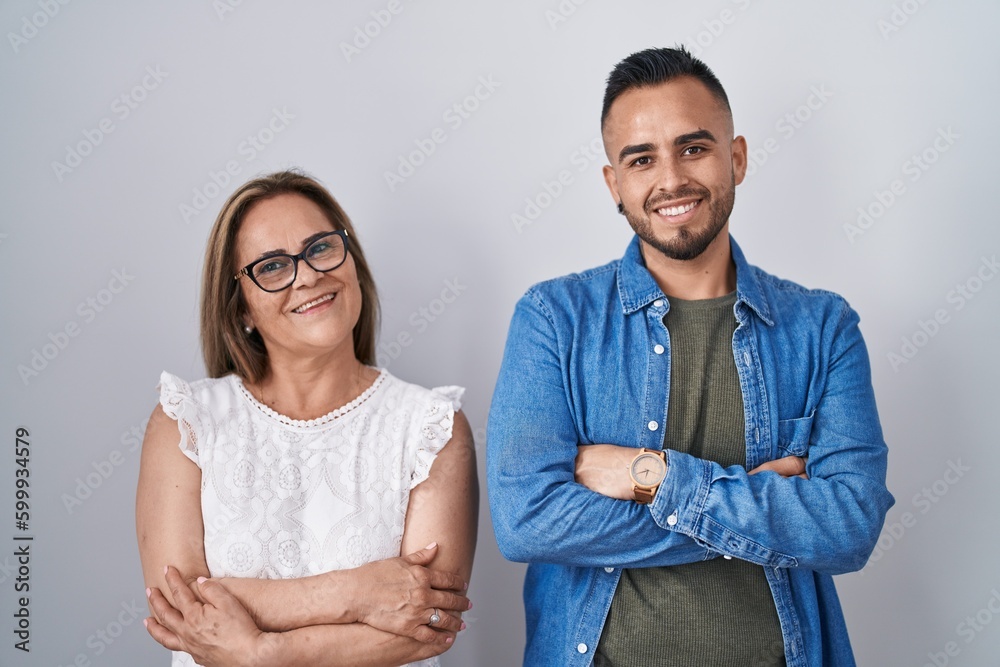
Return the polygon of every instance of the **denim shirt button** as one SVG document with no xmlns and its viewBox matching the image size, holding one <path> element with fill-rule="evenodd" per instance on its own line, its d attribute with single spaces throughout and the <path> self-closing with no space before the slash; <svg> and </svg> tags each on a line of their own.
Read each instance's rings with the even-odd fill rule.
<svg viewBox="0 0 1000 667">
<path fill-rule="evenodd" d="M 665 349 L 663 345 L 658 344 L 654 346 L 654 351 L 657 355 L 661 355 L 664 353 Z"/>
<path fill-rule="evenodd" d="M 670 526 L 674 526 L 678 523 L 677 511 L 668 516 L 665 522 Z"/>
<path fill-rule="evenodd" d="M 648 424 L 648 429 L 651 431 L 655 431 L 657 430 L 659 425 L 656 421 L 650 421 Z"/>
<path fill-rule="evenodd" d="M 731 560 L 732 558 L 733 557 L 729 555 L 725 555 L 723 556 L 725 560 Z"/>
<path fill-rule="evenodd" d="M 658 299 L 653 302 L 653 305 L 657 308 L 661 308 L 665 305 L 662 299 Z"/>
<path fill-rule="evenodd" d="M 588 648 L 586 644 L 582 643 L 578 644 L 577 649 L 578 653 L 584 654 L 587 652 Z"/>
<path fill-rule="evenodd" d="M 612 573 L 614 572 L 614 568 L 612 567 L 605 567 L 604 570 L 607 573 Z"/>
</svg>

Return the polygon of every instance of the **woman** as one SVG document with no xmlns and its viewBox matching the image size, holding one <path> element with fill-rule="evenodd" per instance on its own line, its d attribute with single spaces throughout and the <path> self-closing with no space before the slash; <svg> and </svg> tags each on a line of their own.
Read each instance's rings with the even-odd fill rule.
<svg viewBox="0 0 1000 667">
<path fill-rule="evenodd" d="M 465 594 L 475 547 L 478 495 L 474 449 L 468 422 L 459 410 L 460 388 L 423 389 L 374 368 L 378 302 L 372 277 L 347 215 L 319 183 L 296 172 L 281 172 L 245 183 L 225 204 L 209 237 L 202 287 L 201 336 L 208 379 L 189 384 L 165 372 L 160 378 L 160 402 L 151 416 L 144 441 L 137 497 L 137 536 L 152 616 L 145 623 L 151 636 L 174 653 L 173 665 L 398 665 L 424 660 L 432 666 L 465 626 L 459 614 L 472 606 Z"/>
</svg>

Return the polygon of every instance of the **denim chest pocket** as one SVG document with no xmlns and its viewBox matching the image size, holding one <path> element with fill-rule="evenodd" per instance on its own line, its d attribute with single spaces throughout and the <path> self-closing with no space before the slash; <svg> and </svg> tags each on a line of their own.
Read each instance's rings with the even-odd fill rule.
<svg viewBox="0 0 1000 667">
<path fill-rule="evenodd" d="M 814 410 L 809 416 L 801 418 L 778 420 L 778 456 L 807 456 L 809 444 L 815 413 Z"/>
</svg>

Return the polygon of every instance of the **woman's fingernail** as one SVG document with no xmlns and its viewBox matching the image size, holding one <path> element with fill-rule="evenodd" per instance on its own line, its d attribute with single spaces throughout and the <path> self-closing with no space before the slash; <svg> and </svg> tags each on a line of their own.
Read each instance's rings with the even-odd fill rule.
<svg viewBox="0 0 1000 667">
<path fill-rule="evenodd" d="M 447 637 L 445 640 L 446 645 L 447 644 L 451 644 L 453 642 L 453 638 L 452 637 Z"/>
<path fill-rule="evenodd" d="M 165 565 L 163 571 L 165 576 L 168 572 L 168 566 Z"/>
<path fill-rule="evenodd" d="M 471 600 L 469 602 L 468 609 L 471 610 L 473 606 L 473 604 Z"/>
<path fill-rule="evenodd" d="M 437 546 L 437 542 L 433 542 L 431 543 L 424 548 L 427 549 L 432 549 L 436 547 Z"/>
<path fill-rule="evenodd" d="M 465 622 L 462 622 L 461 626 L 460 627 L 460 631 L 461 631 L 465 630 L 467 626 Z"/>
<path fill-rule="evenodd" d="M 149 598 L 151 594 L 151 589 L 147 587 L 145 590 L 146 597 Z"/>
<path fill-rule="evenodd" d="M 463 584 L 463 591 L 468 589 L 469 585 L 468 581 Z"/>
<path fill-rule="evenodd" d="M 197 582 L 200 584 L 205 583 L 203 582 L 207 581 L 207 578 L 202 576 L 203 577 L 198 577 Z"/>
<path fill-rule="evenodd" d="M 148 630 L 148 618 L 144 618 L 143 620 L 144 628 L 145 626 Z"/>
</svg>

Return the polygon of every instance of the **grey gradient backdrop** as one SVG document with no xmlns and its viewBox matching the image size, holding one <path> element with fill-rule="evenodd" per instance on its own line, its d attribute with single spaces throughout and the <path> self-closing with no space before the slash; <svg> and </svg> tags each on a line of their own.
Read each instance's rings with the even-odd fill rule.
<svg viewBox="0 0 1000 667">
<path fill-rule="evenodd" d="M 701 3 L 581 0 L 500 3 L 187 1 L 171 3 L 9 1 L 0 6 L 2 99 L 0 278 L 3 284 L 0 518 L 0 665 L 166 665 L 169 657 L 149 639 L 129 605 L 145 606 L 133 527 L 139 439 L 162 368 L 193 380 L 204 375 L 197 340 L 198 283 L 204 242 L 218 207 L 237 184 L 258 173 L 297 165 L 322 179 L 353 217 L 373 265 L 384 313 L 380 362 L 401 378 L 426 385 L 461 383 L 483 463 L 485 420 L 513 304 L 532 282 L 619 258 L 631 235 L 600 178 L 604 157 L 594 151 L 604 77 L 616 61 L 640 48 L 686 42 L 713 67 L 730 93 L 737 130 L 748 138 L 756 169 L 739 189 L 731 229 L 752 262 L 785 278 L 843 293 L 861 314 L 890 455 L 889 484 L 897 499 L 876 552 L 864 571 L 837 579 L 859 662 L 864 665 L 998 665 L 1000 582 L 995 490 L 999 283 L 995 261 L 1000 245 L 995 210 L 999 5 L 984 2 L 715 0 Z M 497 552 L 484 495 L 468 629 L 444 660 L 446 665 L 517 665 L 523 648 L 522 565 L 505 562 Z M 14 534 L 33 534 L 30 582 L 31 653 L 14 650 Z M 19 426 L 30 430 L 30 529 L 14 529 L 14 433 Z M 399 164 L 435 136 L 435 149 L 410 173 Z M 390 187 L 385 172 L 406 175 Z"/>
</svg>

